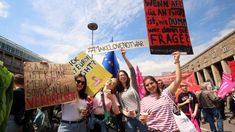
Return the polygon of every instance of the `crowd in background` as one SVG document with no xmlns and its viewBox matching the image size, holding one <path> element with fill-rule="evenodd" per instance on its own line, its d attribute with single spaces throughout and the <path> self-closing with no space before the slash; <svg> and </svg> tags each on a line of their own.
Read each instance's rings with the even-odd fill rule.
<svg viewBox="0 0 235 132">
<path fill-rule="evenodd" d="M 208 122 L 210 126 L 211 131 L 215 132 L 218 131 L 223 132 L 223 120 L 226 118 L 224 112 L 225 104 L 229 105 L 230 110 L 232 114 L 228 121 L 230 122 L 235 116 L 235 91 L 232 91 L 226 99 L 219 99 L 212 89 L 213 85 L 209 80 L 200 84 L 201 91 L 195 93 L 188 91 L 188 85 L 182 81 L 180 66 L 180 52 L 175 52 L 172 54 L 175 66 L 176 76 L 174 81 L 170 84 L 167 87 L 162 80 L 157 80 L 152 76 L 146 76 L 143 81 L 145 90 L 144 98 L 140 99 L 139 93 L 136 81 L 136 75 L 133 67 L 126 56 L 126 52 L 125 49 L 121 49 L 122 56 L 130 71 L 130 77 L 126 70 L 120 70 L 116 77 L 107 80 L 103 88 L 93 97 L 88 96 L 85 92 L 87 85 L 87 81 L 86 77 L 80 74 L 75 76 L 75 81 L 77 85 L 78 98 L 72 102 L 59 105 L 25 111 L 24 88 L 24 76 L 19 74 L 14 75 L 14 85 L 10 85 L 13 89 L 13 102 L 6 126 L 5 132 L 34 132 L 47 131 L 70 132 L 74 132 L 78 131 L 85 132 L 89 131 L 102 132 L 121 132 L 125 131 L 130 132 L 148 132 L 146 131 L 155 132 L 178 132 L 180 131 L 174 119 L 172 110 L 174 110 L 173 104 L 176 104 L 185 114 L 190 120 L 195 119 L 198 123 L 200 130 L 200 122 Z M 182 90 L 176 102 L 175 95 L 177 88 L 181 88 Z M 216 128 L 215 122 L 217 122 L 217 126 Z"/>
</svg>

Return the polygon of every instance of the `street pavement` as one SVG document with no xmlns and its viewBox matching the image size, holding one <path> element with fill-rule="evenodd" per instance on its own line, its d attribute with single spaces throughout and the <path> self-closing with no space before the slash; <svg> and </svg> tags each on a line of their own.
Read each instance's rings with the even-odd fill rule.
<svg viewBox="0 0 235 132">
<path fill-rule="evenodd" d="M 224 132 L 235 132 L 235 119 L 231 120 L 231 123 L 228 122 L 228 117 L 232 114 L 230 113 L 225 113 L 227 118 L 227 119 L 223 121 L 224 128 Z M 210 132 L 210 130 L 209 123 L 202 124 L 201 122 L 201 128 L 202 132 Z M 214 124 L 217 126 L 217 123 Z"/>
</svg>

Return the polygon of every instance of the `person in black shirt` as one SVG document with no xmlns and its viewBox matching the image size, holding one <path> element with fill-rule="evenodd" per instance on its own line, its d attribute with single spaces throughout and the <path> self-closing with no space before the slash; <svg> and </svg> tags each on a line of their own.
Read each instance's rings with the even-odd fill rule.
<svg viewBox="0 0 235 132">
<path fill-rule="evenodd" d="M 24 84 L 24 80 L 23 75 L 17 74 L 14 77 L 14 85 L 13 98 L 13 102 L 11 110 L 9 119 L 7 125 L 6 132 L 11 132 L 16 131 L 14 132 L 19 132 L 23 131 L 24 117 L 25 108 L 24 93 L 24 87 L 23 89 Z"/>
<path fill-rule="evenodd" d="M 188 87 L 185 83 L 181 83 L 180 86 L 181 90 L 182 88 L 182 93 L 179 94 L 178 99 L 178 105 L 185 114 L 189 119 L 194 118 L 196 118 L 198 121 L 197 117 L 198 107 L 198 101 L 195 94 L 189 91 L 188 92 Z M 189 108 L 189 104 L 192 110 L 192 116 L 190 113 Z"/>
<path fill-rule="evenodd" d="M 7 125 L 6 131 L 4 132 L 26 132 L 30 131 L 29 122 L 30 118 L 32 118 L 33 110 L 26 111 L 25 108 L 25 102 L 24 81 L 24 76 L 20 74 L 16 74 L 15 76 L 14 74 L 14 81 L 13 98 L 13 102 L 9 118 Z"/>
</svg>

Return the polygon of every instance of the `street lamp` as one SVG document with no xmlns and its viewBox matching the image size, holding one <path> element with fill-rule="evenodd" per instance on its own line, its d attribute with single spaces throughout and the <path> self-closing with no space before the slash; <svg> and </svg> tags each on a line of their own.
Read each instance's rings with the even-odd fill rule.
<svg viewBox="0 0 235 132">
<path fill-rule="evenodd" d="M 98 25 L 95 23 L 90 23 L 86 26 L 92 31 L 92 47 L 93 45 L 93 31 L 98 29 Z M 93 59 L 93 55 L 92 53 L 92 57 Z"/>
</svg>

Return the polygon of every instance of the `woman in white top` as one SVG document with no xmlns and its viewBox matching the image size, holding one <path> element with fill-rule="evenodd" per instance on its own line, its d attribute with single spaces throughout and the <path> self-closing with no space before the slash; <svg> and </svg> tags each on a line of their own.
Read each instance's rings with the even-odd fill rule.
<svg viewBox="0 0 235 132">
<path fill-rule="evenodd" d="M 77 84 L 78 99 L 72 102 L 66 104 L 62 104 L 62 118 L 61 123 L 58 129 L 58 132 L 86 132 L 86 122 L 84 119 L 84 118 L 87 114 L 87 108 L 86 99 L 87 95 L 85 92 L 87 84 L 87 82 L 86 77 L 80 74 L 74 77 Z"/>
</svg>

